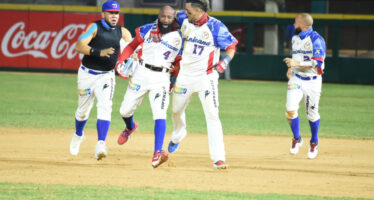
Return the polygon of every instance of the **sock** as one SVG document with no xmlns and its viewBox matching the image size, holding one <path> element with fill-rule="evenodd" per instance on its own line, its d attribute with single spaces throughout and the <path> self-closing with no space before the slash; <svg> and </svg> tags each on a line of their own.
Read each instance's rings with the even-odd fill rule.
<svg viewBox="0 0 374 200">
<path fill-rule="evenodd" d="M 320 121 L 320 119 L 316 120 L 318 121 L 313 122 L 309 121 L 310 126 L 311 130 L 312 137 L 311 138 L 311 142 L 313 142 L 313 143 L 318 141 L 318 133 Z"/>
<path fill-rule="evenodd" d="M 102 140 L 105 141 L 109 128 L 110 124 L 110 121 L 104 120 L 102 120 L 98 119 L 97 122 L 97 128 L 98 136 L 98 140 Z"/>
<path fill-rule="evenodd" d="M 87 120 L 82 121 L 78 121 L 76 118 L 75 121 L 76 132 L 75 134 L 79 136 L 82 136 L 83 134 L 83 130 L 87 121 Z"/>
<path fill-rule="evenodd" d="M 155 135 L 155 143 L 154 154 L 157 151 L 161 151 L 163 146 L 164 138 L 166 130 L 166 120 L 164 119 L 158 119 L 156 120 L 155 121 L 154 133 Z"/>
<path fill-rule="evenodd" d="M 122 117 L 126 125 L 126 128 L 130 130 L 132 130 L 134 128 L 133 115 L 129 117 L 128 118 Z"/>
<path fill-rule="evenodd" d="M 296 139 L 300 138 L 299 131 L 299 117 L 298 117 L 294 119 L 291 119 L 291 129 L 293 133 L 295 139 Z"/>
</svg>

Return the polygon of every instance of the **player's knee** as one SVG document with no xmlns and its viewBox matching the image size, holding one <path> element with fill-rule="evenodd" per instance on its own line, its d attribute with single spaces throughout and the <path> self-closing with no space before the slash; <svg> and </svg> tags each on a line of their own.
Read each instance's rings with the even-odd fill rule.
<svg viewBox="0 0 374 200">
<path fill-rule="evenodd" d="M 110 107 L 98 107 L 97 112 L 97 118 L 103 120 L 111 121 L 111 116 L 112 108 Z"/>
<path fill-rule="evenodd" d="M 159 111 L 161 112 L 153 113 L 153 120 L 162 119 L 166 119 L 167 116 L 166 111 Z"/>
<path fill-rule="evenodd" d="M 298 114 L 296 111 L 289 111 L 287 110 L 285 114 L 287 119 L 293 119 L 297 118 Z"/>
<path fill-rule="evenodd" d="M 86 111 L 80 110 L 78 109 L 75 114 L 75 118 L 79 121 L 83 121 L 88 119 L 89 115 L 89 111 L 85 110 Z"/>
<path fill-rule="evenodd" d="M 320 116 L 318 112 L 309 112 L 307 116 L 308 120 L 312 122 L 314 122 L 320 119 Z"/>
</svg>

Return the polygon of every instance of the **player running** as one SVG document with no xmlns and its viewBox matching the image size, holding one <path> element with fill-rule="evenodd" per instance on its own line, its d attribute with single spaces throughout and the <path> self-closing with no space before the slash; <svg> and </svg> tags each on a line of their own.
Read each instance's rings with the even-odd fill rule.
<svg viewBox="0 0 374 200">
<path fill-rule="evenodd" d="M 120 40 L 122 39 L 128 42 L 131 40 L 131 33 L 126 29 L 117 25 L 119 17 L 120 5 L 115 1 L 107 1 L 102 6 L 102 19 L 91 24 L 87 28 L 80 36 L 77 43 L 76 50 L 84 55 L 81 66 L 78 71 L 78 92 L 79 96 L 78 103 L 78 107 L 75 114 L 76 130 L 70 144 L 70 154 L 75 155 L 79 154 L 80 145 L 83 139 L 83 131 L 93 105 L 95 97 L 97 98 L 97 123 L 98 141 L 95 150 L 95 159 L 100 160 L 107 156 L 107 151 L 105 141 L 111 121 L 112 101 L 115 85 L 115 75 L 114 70 L 118 57 L 120 46 Z"/>
<path fill-rule="evenodd" d="M 319 102 L 321 94 L 322 78 L 326 48 L 325 41 L 317 32 L 313 31 L 313 19 L 311 15 L 307 13 L 300 13 L 295 19 L 295 34 L 292 38 L 292 58 L 285 58 L 284 61 L 288 66 L 287 77 L 289 78 L 288 85 L 286 109 L 286 116 L 289 122 L 293 135 L 292 145 L 290 149 L 290 154 L 297 154 L 301 145 L 302 147 L 303 141 L 299 133 L 299 119 L 298 115 L 299 103 L 303 97 L 311 130 L 311 134 L 310 147 L 308 151 L 308 158 L 312 159 L 316 158 L 318 151 L 318 132 L 320 121 L 320 116 L 318 111 L 319 107 Z"/>
<path fill-rule="evenodd" d="M 185 110 L 189 103 L 193 94 L 197 93 L 202 104 L 205 115 L 207 125 L 210 155 L 213 162 L 213 166 L 218 169 L 226 169 L 228 166 L 226 162 L 222 126 L 219 118 L 218 85 L 218 80 L 219 76 L 217 71 L 222 74 L 233 57 L 234 58 L 237 41 L 231 34 L 223 23 L 207 14 L 209 6 L 209 0 L 187 0 L 184 11 L 177 12 L 177 23 L 181 25 L 182 34 L 185 42 L 180 65 L 180 70 L 174 90 L 172 119 L 173 117 L 173 129 L 170 143 L 167 150 L 172 154 L 177 149 L 180 143 L 187 133 L 186 127 Z M 223 60 L 219 61 L 220 49 L 226 50 L 226 56 Z"/>
<path fill-rule="evenodd" d="M 166 128 L 166 119 L 169 102 L 169 96 L 170 74 L 171 66 L 182 49 L 182 37 L 180 32 L 175 29 L 174 25 L 175 13 L 173 8 L 169 6 L 165 6 L 160 9 L 158 19 L 153 23 L 142 26 L 136 29 L 136 37 L 127 45 L 117 63 L 123 63 L 134 51 L 138 46 L 142 45 L 142 48 L 139 50 L 138 55 L 140 62 L 140 66 L 136 68 L 130 81 L 120 109 L 120 112 L 127 127 L 118 138 L 118 144 L 122 145 L 127 142 L 130 135 L 138 128 L 138 124 L 133 121 L 133 116 L 136 109 L 142 102 L 147 93 L 149 93 L 149 98 L 155 122 L 154 130 L 155 138 L 154 155 L 153 153 L 152 166 L 155 168 L 168 160 L 168 153 L 162 150 Z M 120 74 L 122 71 L 120 66 L 118 70 Z"/>
</svg>

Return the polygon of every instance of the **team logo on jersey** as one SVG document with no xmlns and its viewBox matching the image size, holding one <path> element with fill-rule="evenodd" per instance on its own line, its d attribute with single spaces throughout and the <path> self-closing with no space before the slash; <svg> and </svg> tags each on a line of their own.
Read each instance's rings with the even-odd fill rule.
<svg viewBox="0 0 374 200">
<path fill-rule="evenodd" d="M 128 88 L 134 90 L 135 91 L 139 91 L 141 86 L 140 84 L 135 84 L 137 83 L 132 82 L 132 80 L 130 80 L 128 86 Z"/>
<path fill-rule="evenodd" d="M 186 94 L 187 90 L 186 88 L 182 88 L 178 86 L 177 85 L 174 89 L 174 93 L 177 94 Z"/>
<path fill-rule="evenodd" d="M 91 94 L 91 89 L 90 88 L 88 89 L 78 89 L 78 94 L 81 96 L 87 96 Z"/>
<path fill-rule="evenodd" d="M 321 53 L 320 49 L 316 49 L 315 51 L 315 55 L 320 55 Z"/>
<path fill-rule="evenodd" d="M 299 85 L 295 83 L 292 83 L 288 84 L 288 90 L 296 89 L 300 89 L 300 85 Z"/>
<path fill-rule="evenodd" d="M 202 33 L 202 38 L 203 40 L 207 40 L 209 37 L 209 33 L 205 31 Z"/>
<path fill-rule="evenodd" d="M 304 44 L 304 49 L 307 50 L 312 50 L 311 45 L 311 44 L 312 43 L 308 42 Z"/>
<path fill-rule="evenodd" d="M 178 46 L 181 42 L 182 41 L 178 38 L 175 38 L 173 42 L 171 43 L 175 46 Z"/>
</svg>

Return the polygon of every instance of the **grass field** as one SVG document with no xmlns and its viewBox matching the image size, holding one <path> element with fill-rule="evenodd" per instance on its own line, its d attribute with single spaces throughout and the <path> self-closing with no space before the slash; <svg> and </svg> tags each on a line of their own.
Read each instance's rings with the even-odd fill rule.
<svg viewBox="0 0 374 200">
<path fill-rule="evenodd" d="M 64 129 L 74 129 L 74 115 L 77 104 L 76 74 L 10 73 L 0 72 L 0 83 L 2 94 L 0 101 L 0 111 L 2 116 L 0 120 L 0 126 L 6 127 Z M 224 133 L 230 134 L 275 135 L 287 136 L 291 133 L 285 118 L 285 110 L 287 82 L 235 81 L 220 81 L 219 88 L 220 112 Z M 321 121 L 320 134 L 323 137 L 350 138 L 374 138 L 374 86 L 358 85 L 323 84 L 320 106 Z M 186 111 L 188 131 L 192 133 L 206 133 L 206 127 L 201 105 L 196 94 Z M 122 130 L 124 125 L 119 113 L 119 109 L 127 84 L 126 80 L 118 78 L 114 97 L 111 130 Z M 139 131 L 153 132 L 153 122 L 148 98 L 145 98 L 143 103 L 135 113 L 135 120 L 141 125 Z M 302 102 L 299 111 L 301 132 L 304 135 L 309 136 L 310 130 Z M 96 124 L 96 108 L 94 108 L 86 128 L 94 129 Z M 171 131 L 170 111 L 167 131 Z"/>
<path fill-rule="evenodd" d="M 64 129 L 74 131 L 74 115 L 77 104 L 76 74 L 56 74 L 0 72 L 0 86 L 2 94 L 0 100 L 0 127 L 51 129 L 49 130 Z M 277 136 L 292 136 L 284 115 L 286 99 L 287 82 L 237 81 L 220 81 L 219 89 L 220 115 L 225 134 Z M 83 186 L 19 184 L 0 181 L 0 199 L 140 199 L 352 199 L 350 198 L 326 198 L 310 196 L 306 196 L 271 194 L 256 194 L 167 190 L 161 190 L 150 188 L 135 188 Z M 320 105 L 321 122 L 320 137 L 374 139 L 374 86 L 356 85 L 324 84 Z M 189 133 L 206 133 L 206 128 L 203 111 L 196 95 L 187 110 L 187 121 Z M 121 131 L 124 125 L 118 111 L 128 82 L 118 77 L 114 99 L 111 130 Z M 140 125 L 139 132 L 153 132 L 153 123 L 149 103 L 146 97 L 143 103 L 135 114 L 135 119 Z M 301 121 L 301 134 L 308 138 L 310 133 L 305 111 L 302 105 L 299 113 Z M 93 108 L 86 129 L 95 129 L 96 121 L 96 107 Z M 169 112 L 168 130 L 170 134 L 171 128 L 170 112 Z"/>
</svg>

